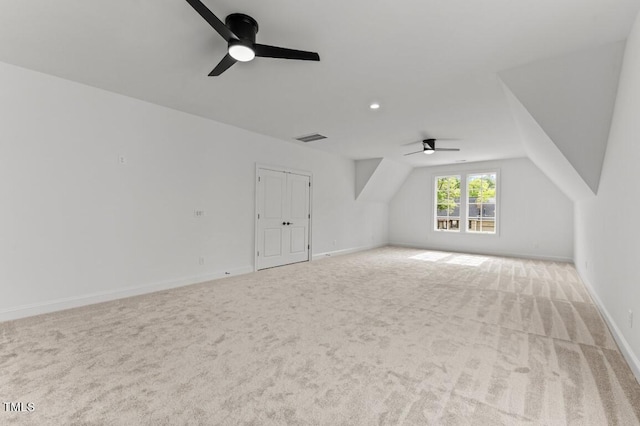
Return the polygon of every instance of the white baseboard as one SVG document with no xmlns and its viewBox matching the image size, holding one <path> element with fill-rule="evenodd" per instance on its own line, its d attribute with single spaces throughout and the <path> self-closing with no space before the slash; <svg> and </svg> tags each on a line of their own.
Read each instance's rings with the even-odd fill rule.
<svg viewBox="0 0 640 426">
<path fill-rule="evenodd" d="M 618 326 L 602 302 L 591 283 L 585 278 L 586 274 L 578 268 L 576 268 L 580 277 L 599 310 L 606 322 L 620 350 L 627 361 L 637 380 L 640 384 L 640 361 L 634 352 Z"/>
<path fill-rule="evenodd" d="M 69 309 L 99 303 L 145 294 L 175 288 L 223 278 L 229 276 L 239 275 L 254 272 L 254 268 L 249 266 L 227 271 L 216 271 L 211 273 L 131 287 L 99 292 L 72 297 L 63 298 L 30 304 L 4 309 L 0 309 L 0 322 L 12 320 Z M 386 244 L 364 246 L 323 253 L 315 254 L 311 257 L 314 260 L 382 247 Z"/>
<path fill-rule="evenodd" d="M 253 267 L 248 266 L 228 271 L 217 271 L 202 275 L 187 277 L 179 279 L 147 284 L 139 286 L 99 292 L 73 297 L 63 298 L 5 309 L 0 310 L 0 322 L 48 313 L 94 304 L 165 290 L 219 279 L 231 276 L 239 275 L 253 272 Z"/>
<path fill-rule="evenodd" d="M 384 247 L 388 245 L 386 242 L 381 244 L 377 244 L 352 248 L 344 249 L 333 251 L 314 254 L 312 256 L 312 260 L 318 260 L 330 257 L 349 254 L 352 253 L 369 250 L 377 248 Z"/>
<path fill-rule="evenodd" d="M 475 254 L 482 255 L 529 259 L 544 260 L 558 262 L 573 263 L 573 258 L 558 256 L 543 255 L 526 253 L 503 252 L 497 251 L 483 251 L 460 249 L 454 249 L 446 247 L 429 246 L 411 243 L 397 242 L 392 241 L 388 243 L 391 246 L 411 248 L 455 253 L 468 254 Z"/>
</svg>

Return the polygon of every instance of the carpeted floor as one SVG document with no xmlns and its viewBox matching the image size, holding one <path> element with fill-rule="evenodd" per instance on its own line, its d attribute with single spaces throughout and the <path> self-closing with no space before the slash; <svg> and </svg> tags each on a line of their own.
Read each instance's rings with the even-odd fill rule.
<svg viewBox="0 0 640 426">
<path fill-rule="evenodd" d="M 434 252 L 388 247 L 382 249 L 299 264 L 177 289 L 0 324 L 0 402 L 33 402 L 34 412 L 8 413 L 0 403 L 0 424 L 65 425 L 69 424 L 168 425 L 184 424 L 445 425 L 607 425 L 640 425 L 640 387 L 617 348 L 607 328 L 570 264 Z"/>
</svg>

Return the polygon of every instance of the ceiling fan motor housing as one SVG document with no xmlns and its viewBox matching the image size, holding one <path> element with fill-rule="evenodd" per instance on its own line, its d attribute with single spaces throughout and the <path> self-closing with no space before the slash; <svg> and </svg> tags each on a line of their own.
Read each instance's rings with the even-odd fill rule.
<svg viewBox="0 0 640 426">
<path fill-rule="evenodd" d="M 254 44 L 258 30 L 258 24 L 256 20 L 247 15 L 239 13 L 235 13 L 227 16 L 225 20 L 225 24 L 233 34 L 237 36 L 241 42 L 245 42 L 250 46 Z"/>
<path fill-rule="evenodd" d="M 431 151 L 435 150 L 435 139 L 427 139 L 423 140 L 423 146 L 425 150 L 431 150 Z"/>
</svg>

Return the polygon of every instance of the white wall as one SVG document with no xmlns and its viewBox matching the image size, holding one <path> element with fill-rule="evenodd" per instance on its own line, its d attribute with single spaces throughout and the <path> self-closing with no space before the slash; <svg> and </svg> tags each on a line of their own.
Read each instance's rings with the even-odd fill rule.
<svg viewBox="0 0 640 426">
<path fill-rule="evenodd" d="M 640 381 L 640 268 L 640 226 L 637 219 L 640 209 L 640 191 L 637 184 L 640 168 L 640 14 L 627 41 L 614 113 L 597 196 L 587 200 L 576 203 L 575 216 L 575 263 L 584 281 L 591 287 L 621 346 Z M 633 310 L 636 318 L 632 329 L 628 324 L 628 310 Z"/>
<path fill-rule="evenodd" d="M 432 167 L 415 168 L 393 199 L 389 208 L 389 243 L 434 249 L 525 257 L 571 260 L 573 256 L 573 204 L 528 158 Z M 499 169 L 499 233 L 495 235 L 444 232 L 433 230 L 433 211 L 434 189 L 433 176 L 459 172 L 489 171 Z"/>
<path fill-rule="evenodd" d="M 252 271 L 254 255 L 255 162 L 311 171 L 314 177 L 312 250 L 314 254 L 386 244 L 388 237 L 388 205 L 354 200 L 355 165 L 353 161 L 108 92 L 0 63 L 0 253 L 0 320 L 95 301 L 214 278 L 225 274 Z M 194 218 L 194 209 L 206 210 L 204 218 Z M 125 166 L 118 163 L 119 155 L 127 157 Z M 205 257 L 205 265 L 198 265 L 199 256 Z"/>
</svg>

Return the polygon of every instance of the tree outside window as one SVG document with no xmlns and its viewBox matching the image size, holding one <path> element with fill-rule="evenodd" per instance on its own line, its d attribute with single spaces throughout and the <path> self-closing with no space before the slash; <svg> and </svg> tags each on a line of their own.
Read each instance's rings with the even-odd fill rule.
<svg viewBox="0 0 640 426">
<path fill-rule="evenodd" d="M 454 231 L 459 232 L 460 228 L 460 208 L 461 186 L 461 178 L 458 174 L 457 176 L 445 176 L 436 178 L 436 214 L 435 229 L 445 231 Z"/>
<path fill-rule="evenodd" d="M 485 173 L 468 175 L 467 180 L 468 232 L 496 233 L 496 198 L 497 184 L 496 173 Z"/>
</svg>

